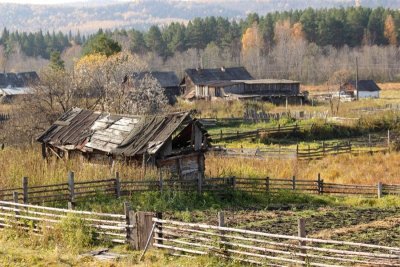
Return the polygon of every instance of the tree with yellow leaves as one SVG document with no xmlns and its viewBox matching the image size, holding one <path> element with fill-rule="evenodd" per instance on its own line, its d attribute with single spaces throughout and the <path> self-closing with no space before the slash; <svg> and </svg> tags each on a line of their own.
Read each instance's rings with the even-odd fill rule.
<svg viewBox="0 0 400 267">
<path fill-rule="evenodd" d="M 246 54 L 255 49 L 258 50 L 262 48 L 263 44 L 263 40 L 261 36 L 260 37 L 259 28 L 257 22 L 254 22 L 252 26 L 248 28 L 242 37 L 242 50 L 244 54 Z"/>
<path fill-rule="evenodd" d="M 392 15 L 388 15 L 385 20 L 384 27 L 384 35 L 385 37 L 388 41 L 390 45 L 392 45 L 396 46 L 397 44 L 397 35 L 395 23 L 393 18 Z"/>
</svg>

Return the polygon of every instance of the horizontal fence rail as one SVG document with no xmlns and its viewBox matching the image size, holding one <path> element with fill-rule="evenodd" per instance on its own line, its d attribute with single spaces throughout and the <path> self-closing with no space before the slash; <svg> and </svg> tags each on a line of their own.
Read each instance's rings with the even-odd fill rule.
<svg viewBox="0 0 400 267">
<path fill-rule="evenodd" d="M 32 231 L 37 235 L 42 235 L 44 231 L 55 228 L 63 223 L 68 223 L 68 220 L 72 220 L 71 223 L 81 222 L 92 230 L 96 234 L 95 238 L 104 241 L 109 241 L 122 244 L 126 243 L 126 232 L 129 225 L 126 224 L 126 216 L 124 215 L 72 210 L 25 204 L 21 204 L 16 202 L 0 201 L 0 227 L 5 228 L 24 229 L 22 230 Z"/>
<path fill-rule="evenodd" d="M 259 232 L 243 229 L 223 227 L 223 218 L 219 217 L 219 226 L 189 223 L 153 218 L 153 246 L 158 249 L 168 250 L 172 255 L 190 257 L 202 255 L 209 255 L 254 264 L 269 266 L 292 266 L 296 265 L 307 266 L 320 266 L 324 267 L 333 266 L 400 266 L 400 247 L 392 247 L 352 242 L 307 238 L 305 234 L 304 223 L 299 223 L 299 236 L 292 236 Z"/>
<path fill-rule="evenodd" d="M 294 176 L 291 178 L 282 179 L 266 177 L 264 178 L 227 177 L 221 178 L 204 178 L 200 177 L 195 179 L 164 178 L 143 180 L 120 180 L 118 172 L 115 178 L 76 182 L 74 178 L 74 174 L 70 172 L 66 183 L 30 186 L 27 177 L 23 177 L 21 187 L 17 187 L 6 189 L 0 189 L 0 201 L 16 201 L 27 204 L 55 203 L 56 202 L 70 202 L 73 204 L 79 201 L 83 201 L 98 196 L 106 196 L 118 198 L 122 196 L 129 196 L 136 193 L 147 192 L 161 192 L 165 191 L 188 192 L 212 192 L 224 194 L 231 192 L 238 191 L 250 193 L 275 193 L 281 191 L 288 191 L 312 194 L 353 195 L 359 195 L 373 197 L 381 197 L 385 195 L 400 195 L 400 185 L 378 183 L 374 185 L 344 184 L 325 182 L 320 176 L 315 180 L 299 179 Z"/>
<path fill-rule="evenodd" d="M 280 124 L 277 126 L 266 128 L 262 128 L 254 130 L 246 131 L 225 131 L 221 130 L 219 133 L 211 134 L 209 135 L 214 143 L 219 143 L 219 142 L 239 140 L 251 138 L 258 138 L 262 136 L 271 136 L 285 134 L 289 134 L 299 132 L 306 129 L 310 129 L 313 125 L 313 124 L 302 125 L 282 126 Z"/>
<path fill-rule="evenodd" d="M 302 160 L 320 159 L 331 155 L 350 154 L 354 155 L 365 154 L 371 154 L 379 152 L 390 152 L 390 145 L 385 137 L 384 141 L 380 140 L 371 142 L 355 141 L 332 143 L 327 143 L 323 142 L 321 145 L 312 147 L 311 146 L 305 147 L 301 147 L 298 145 L 294 148 L 287 147 L 279 145 L 275 147 L 249 148 L 232 148 L 216 147 L 210 152 L 226 157 L 238 157 L 261 158 L 268 158 L 272 157 L 279 158 L 296 158 Z"/>
</svg>

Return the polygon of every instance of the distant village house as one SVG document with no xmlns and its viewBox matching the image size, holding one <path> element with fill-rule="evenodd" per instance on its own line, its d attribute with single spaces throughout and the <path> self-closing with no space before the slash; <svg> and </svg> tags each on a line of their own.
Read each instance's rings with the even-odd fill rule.
<svg viewBox="0 0 400 267">
<path fill-rule="evenodd" d="M 111 162 L 117 160 L 146 165 L 154 165 L 160 168 L 167 169 L 181 177 L 188 177 L 200 175 L 204 175 L 204 153 L 210 145 L 210 140 L 207 132 L 197 120 L 191 117 L 190 112 L 184 112 L 161 115 L 142 116 L 124 115 L 117 115 L 74 108 L 65 113 L 56 121 L 37 139 L 42 145 L 43 158 L 51 155 L 61 158 L 82 157 L 90 161 Z"/>
<path fill-rule="evenodd" d="M 38 82 L 39 78 L 36 72 L 23 72 L 19 73 L 0 73 L 0 103 L 9 102 L 21 96 L 25 95 L 30 94 L 31 87 L 34 83 Z"/>
<path fill-rule="evenodd" d="M 267 101 L 278 104 L 284 102 L 297 103 L 305 101 L 305 95 L 300 93 L 300 83 L 296 81 L 277 79 L 254 79 L 244 67 L 236 67 L 232 68 L 204 69 L 186 69 L 184 78 L 181 83 L 184 92 L 183 97 L 186 99 L 204 99 L 208 100 L 223 99 L 240 99 L 238 100 L 253 99 Z"/>
<path fill-rule="evenodd" d="M 354 81 L 350 81 L 346 83 L 341 86 L 341 92 L 344 94 L 349 96 L 354 99 L 357 99 L 357 86 L 358 88 L 358 97 L 359 99 L 372 98 L 379 98 L 381 89 L 380 88 L 373 80 L 358 80 L 358 82 Z"/>
</svg>

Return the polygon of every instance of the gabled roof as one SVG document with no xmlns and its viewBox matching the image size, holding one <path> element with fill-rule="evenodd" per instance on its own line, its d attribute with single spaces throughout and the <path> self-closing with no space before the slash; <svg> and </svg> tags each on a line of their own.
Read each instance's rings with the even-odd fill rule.
<svg viewBox="0 0 400 267">
<path fill-rule="evenodd" d="M 243 80 L 252 80 L 253 78 L 249 73 L 244 67 L 233 67 L 231 68 L 227 68 L 205 69 L 186 69 L 185 72 L 196 85 L 200 85 L 212 81 L 212 82 L 219 81 Z"/>
<path fill-rule="evenodd" d="M 39 79 L 38 75 L 34 72 L 22 72 L 20 73 L 0 73 L 0 88 L 4 89 L 3 93 L 8 95 L 28 93 L 28 89 L 29 85 L 38 81 Z"/>
<path fill-rule="evenodd" d="M 142 116 L 120 115 L 115 115 L 76 108 L 73 108 L 64 114 L 45 132 L 37 139 L 39 142 L 46 143 L 69 150 L 78 149 L 82 151 L 91 151 L 95 150 L 111 154 L 129 156 L 141 155 L 146 152 L 150 154 L 155 154 L 180 126 L 187 120 L 191 120 L 189 112 L 174 113 L 163 115 Z"/>
<path fill-rule="evenodd" d="M 371 92 L 375 91 L 379 91 L 381 90 L 377 84 L 372 80 L 358 80 L 358 90 L 361 91 L 367 91 Z M 348 85 L 351 85 L 354 89 L 355 91 L 356 87 L 356 81 L 349 81 L 349 82 L 344 85 L 350 84 Z"/>
<path fill-rule="evenodd" d="M 152 72 L 146 72 L 134 73 L 132 76 L 137 79 L 143 79 L 146 75 L 150 75 L 155 79 L 157 80 L 161 87 L 165 88 L 170 87 L 175 87 L 179 86 L 179 80 L 175 73 L 171 71 L 169 72 L 154 71 Z"/>
</svg>

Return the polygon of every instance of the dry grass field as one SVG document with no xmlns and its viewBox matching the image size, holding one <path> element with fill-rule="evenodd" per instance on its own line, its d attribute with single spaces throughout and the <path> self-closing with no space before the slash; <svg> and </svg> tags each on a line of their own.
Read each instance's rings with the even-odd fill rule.
<svg viewBox="0 0 400 267">
<path fill-rule="evenodd" d="M 211 155 L 206 155 L 206 175 L 210 177 L 225 177 L 229 176 L 244 177 L 256 177 L 289 178 L 294 175 L 300 179 L 316 179 L 319 172 L 326 183 L 331 182 L 357 184 L 375 184 L 379 181 L 386 183 L 400 184 L 400 167 L 398 163 L 400 159 L 400 153 L 394 152 L 388 154 L 379 153 L 372 155 L 366 154 L 357 156 L 349 155 L 330 156 L 320 160 L 306 161 L 300 161 L 292 159 L 264 159 L 242 158 L 223 158 Z M 77 180 L 92 180 L 113 177 L 115 171 L 119 171 L 122 179 L 141 179 L 159 176 L 155 169 L 147 169 L 145 174 L 140 166 L 135 166 L 118 163 L 113 166 L 89 163 L 78 160 L 70 160 L 66 162 L 52 158 L 47 162 L 41 159 L 39 147 L 31 148 L 8 148 L 0 151 L 0 160 L 2 167 L 0 174 L 0 188 L 8 188 L 20 185 L 23 176 L 28 176 L 30 184 L 34 185 L 66 182 L 68 169 L 74 171 Z"/>
</svg>

